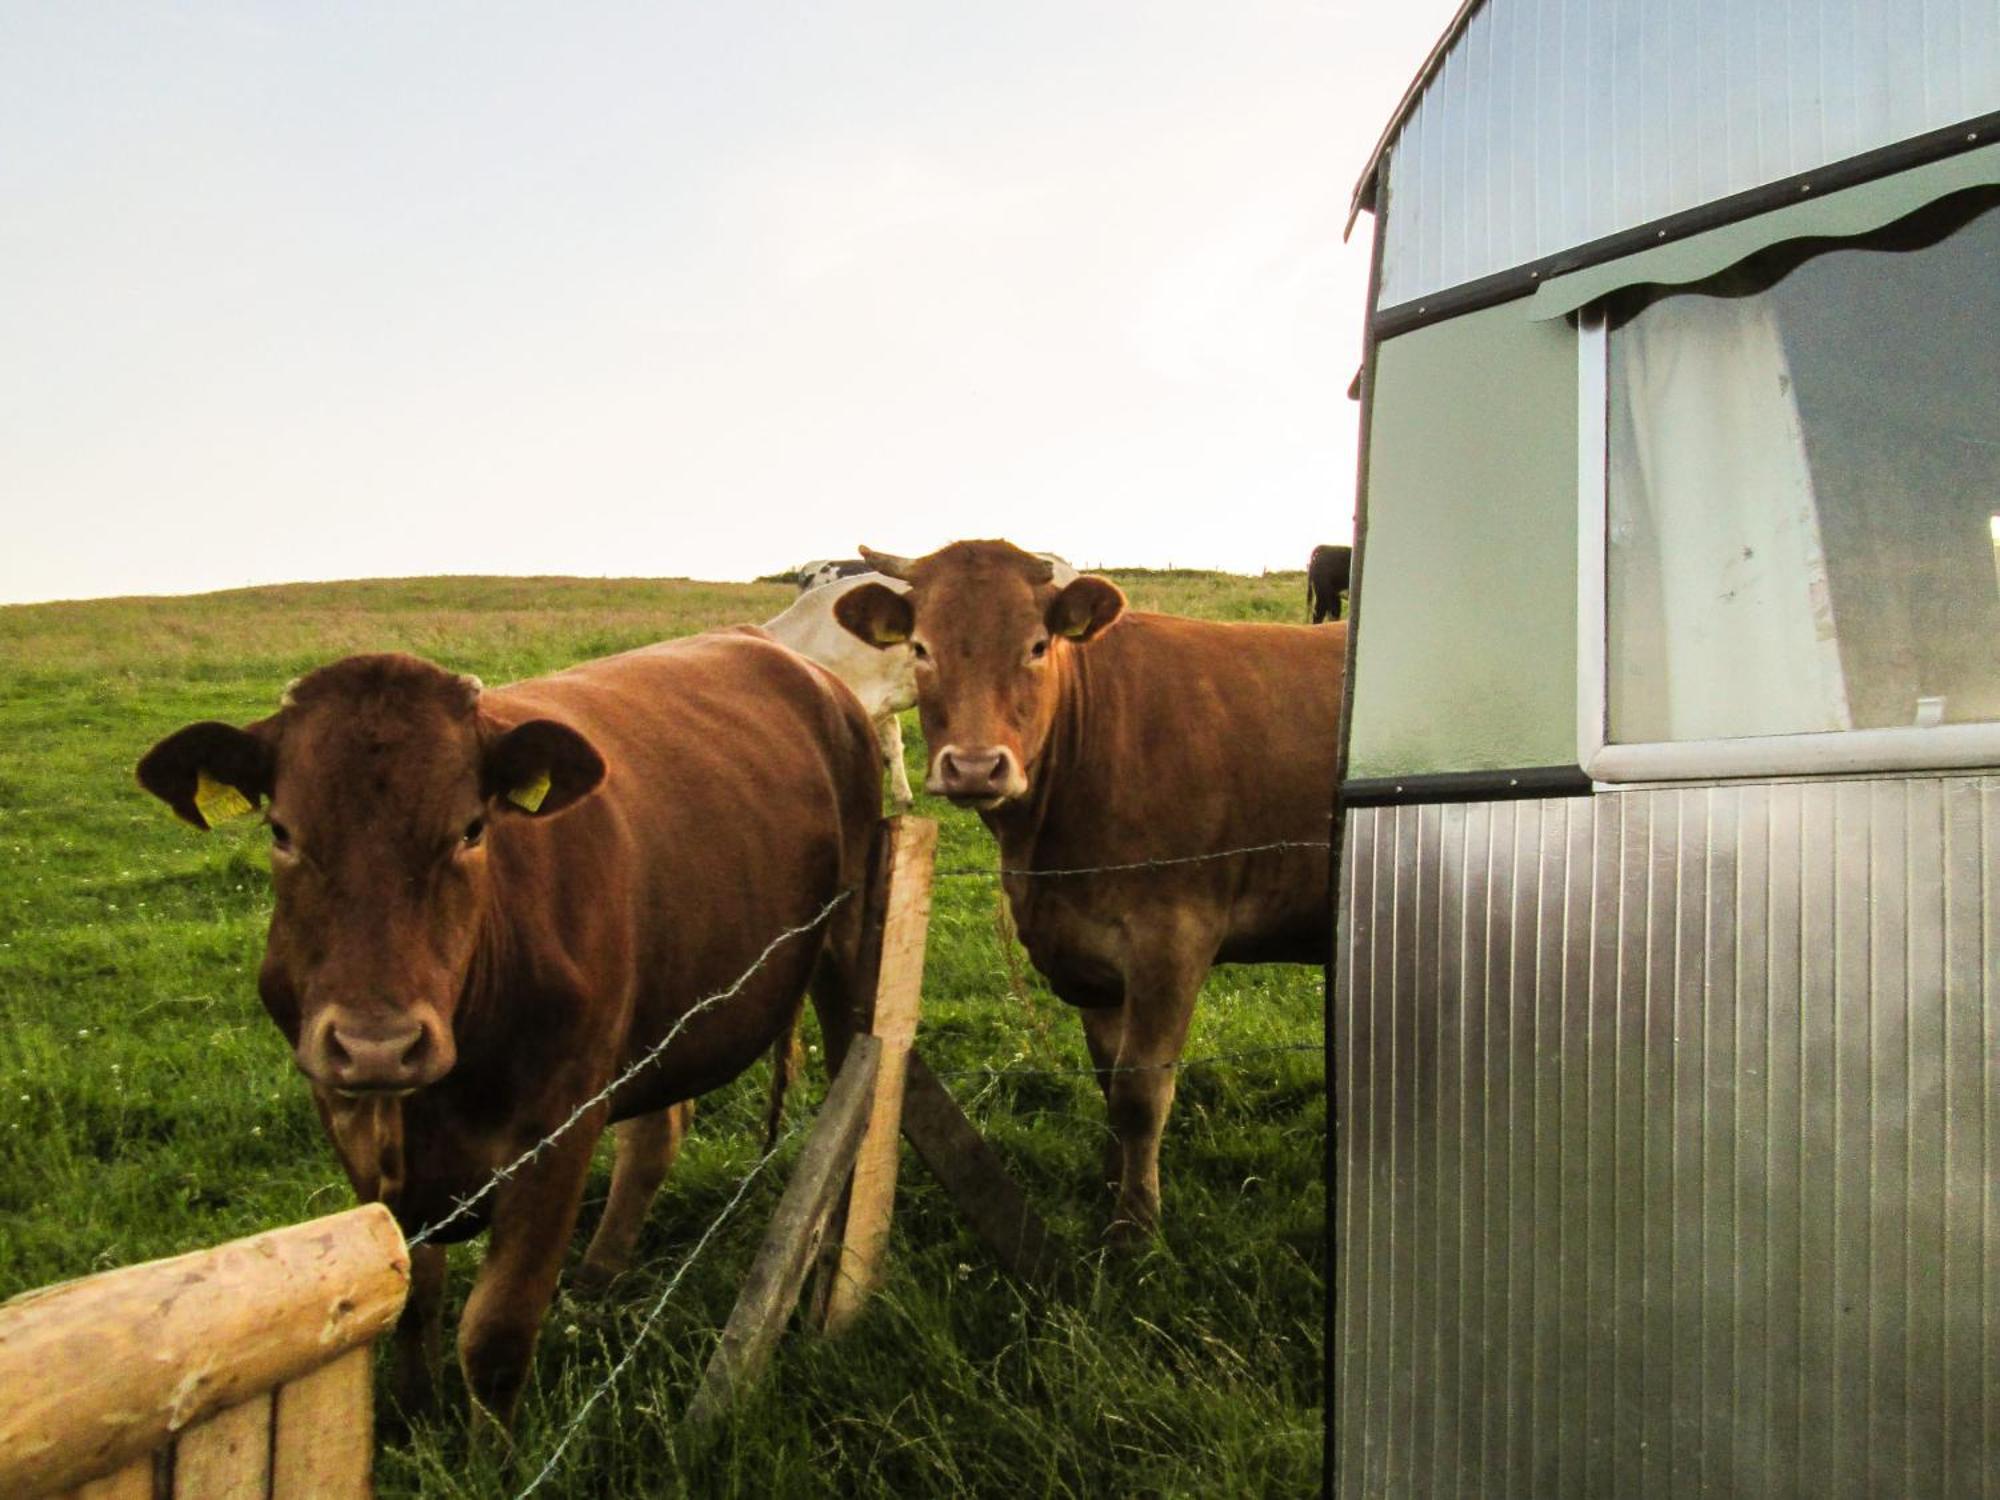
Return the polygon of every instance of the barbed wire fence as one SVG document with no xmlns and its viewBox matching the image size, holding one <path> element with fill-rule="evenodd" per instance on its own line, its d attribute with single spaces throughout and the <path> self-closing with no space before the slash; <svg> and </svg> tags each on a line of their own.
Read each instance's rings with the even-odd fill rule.
<svg viewBox="0 0 2000 1500">
<path fill-rule="evenodd" d="M 696 1016 L 734 997 L 760 971 L 783 944 L 820 926 L 839 906 L 854 894 L 853 886 L 836 893 L 807 922 L 785 929 L 767 943 L 745 971 L 731 984 L 700 999 L 674 1023 L 660 1041 L 598 1091 L 577 1105 L 555 1129 L 501 1168 L 495 1170 L 484 1185 L 458 1200 L 445 1216 L 425 1226 L 408 1238 L 411 1247 L 418 1246 L 471 1212 L 478 1203 L 543 1154 L 598 1105 L 607 1102 L 617 1090 L 658 1059 Z"/>
<path fill-rule="evenodd" d="M 696 1017 L 733 999 L 789 943 L 821 927 L 857 890 L 848 885 L 805 921 L 777 933 L 733 982 L 699 999 L 641 1056 L 574 1109 L 542 1139 L 493 1173 L 480 1188 L 455 1201 L 451 1211 L 408 1237 L 409 1246 L 419 1246 L 467 1214 L 514 1176 L 532 1164 L 630 1080 L 654 1064 Z M 525 1499 L 549 1481 L 592 1412 L 632 1365 L 692 1266 L 745 1201 L 751 1186 L 805 1129 L 804 1122 L 795 1122 L 744 1173 L 724 1203 L 682 1256 L 642 1316 L 627 1347 L 564 1423 L 549 1455 L 518 1495 Z M 1009 1078 L 1071 1078 L 1157 1070 L 1191 1070 L 1305 1052 L 1324 1052 L 1324 1034 L 1315 1038 L 1240 1048 L 1152 1064 L 1119 1064 L 1101 1069 L 1095 1064 L 972 1066 L 935 1072 L 937 1080 L 984 1080 L 989 1088 Z M 1120 874 L 1300 850 L 1327 850 L 1327 840 L 1278 840 L 1198 854 L 1044 870 L 1011 870 L 1002 866 L 950 866 L 933 871 L 934 878 L 1001 880 L 1008 878 L 1067 878 Z"/>
<path fill-rule="evenodd" d="M 935 878 L 1004 880 L 1008 879 L 1041 880 L 1151 871 L 1280 852 L 1330 851 L 1331 841 L 1323 840 L 1278 840 L 1217 851 L 1084 866 L 1044 868 L 1015 868 L 1002 865 L 941 867 L 933 872 Z M 1185 1071 L 1287 1053 L 1325 1052 L 1324 1032 L 1314 1039 L 1288 1043 L 1269 1044 L 1158 1063 L 1099 1066 L 1093 1063 L 1054 1066 L 1020 1064 L 976 1066 L 934 1072 L 939 1081 L 983 1080 L 993 1082 L 1008 1078 L 1082 1076 L 1104 1078 L 1118 1074 L 1155 1071 Z"/>
<path fill-rule="evenodd" d="M 801 1120 L 788 1127 L 738 1181 L 729 1197 L 682 1256 L 640 1320 L 623 1354 L 571 1414 L 543 1465 L 517 1494 L 516 1500 L 524 1500 L 552 1476 L 595 1405 L 610 1393 L 641 1350 L 685 1276 L 723 1226 L 741 1206 L 751 1186 L 807 1127 Z"/>
<path fill-rule="evenodd" d="M 683 1013 L 659 1041 L 591 1096 L 578 1103 L 559 1125 L 507 1164 L 495 1170 L 480 1188 L 456 1201 L 449 1213 L 410 1236 L 410 1245 L 420 1245 L 472 1211 L 484 1199 L 541 1156 L 598 1105 L 607 1102 L 619 1088 L 657 1061 L 694 1018 L 735 997 L 785 943 L 818 929 L 857 889 L 851 886 L 838 891 L 806 921 L 783 930 L 766 943 L 748 967 L 729 985 L 705 996 Z M 1326 840 L 1283 840 L 1205 853 L 1090 866 L 1024 870 L 1001 867 L 950 867 L 933 870 L 933 878 L 1055 878 L 1130 872 L 1212 862 L 1270 852 L 1330 848 Z M 1321 1041 L 1261 1047 L 1164 1063 L 1101 1068 L 1091 1065 L 1046 1068 L 1008 1067 L 1000 1070 L 975 1068 L 936 1072 L 939 1079 L 987 1076 L 1098 1074 L 1195 1067 L 1277 1052 L 1319 1050 Z"/>
<path fill-rule="evenodd" d="M 1170 1062 L 1142 1064 L 1116 1064 L 1106 1067 L 1088 1064 L 1053 1066 L 1014 1065 L 969 1067 L 950 1070 L 933 1070 L 939 1081 L 972 1079 L 995 1080 L 1017 1077 L 1062 1077 L 1101 1076 L 1154 1071 L 1181 1071 L 1222 1065 L 1251 1059 L 1287 1054 L 1324 1052 L 1323 1039 L 1287 1043 L 1277 1043 L 1181 1058 Z"/>
<path fill-rule="evenodd" d="M 658 1275 L 668 1263 L 673 1265 L 664 1285 L 644 1311 L 622 1354 L 565 1421 L 546 1460 L 515 1498 L 525 1500 L 552 1477 L 597 1404 L 609 1395 L 641 1351 L 685 1277 L 721 1229 L 740 1209 L 751 1187 L 808 1127 L 803 1118 L 789 1125 L 777 1141 L 751 1164 L 721 1207 L 685 1252 L 644 1269 Z M 1319 1041 L 1262 1046 L 1206 1055 L 1171 1064 L 1145 1066 L 1198 1068 L 1281 1054 L 1323 1051 Z M 933 1075 L 941 1081 L 1007 1077 L 1026 1073 L 1059 1076 L 1091 1075 L 1099 1071 L 1088 1065 L 1063 1068 L 974 1068 L 938 1071 Z M 1110 1071 L 1140 1071 L 1136 1068 Z"/>
<path fill-rule="evenodd" d="M 1265 853 L 1309 850 L 1328 851 L 1332 847 L 1329 840 L 1280 840 L 1224 850 L 1178 856 L 1169 856 L 1091 866 L 1047 868 L 1049 869 L 967 866 L 941 868 L 933 872 L 936 878 L 1046 879 L 1132 872 L 1207 863 Z"/>
</svg>

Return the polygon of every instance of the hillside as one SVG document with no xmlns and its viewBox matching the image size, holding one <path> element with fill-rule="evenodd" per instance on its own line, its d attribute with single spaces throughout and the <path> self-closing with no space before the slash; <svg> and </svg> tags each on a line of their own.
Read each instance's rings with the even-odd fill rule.
<svg viewBox="0 0 2000 1500">
<path fill-rule="evenodd" d="M 1107 1206 L 1095 1179 L 1105 1117 L 1074 1016 L 1035 980 L 998 904 L 991 841 L 971 815 L 922 797 L 917 810 L 944 828 L 938 882 L 919 1043 L 1053 1226 L 1087 1251 L 1080 1293 L 1056 1303 L 1028 1297 L 996 1268 L 907 1154 L 888 1292 L 859 1329 L 833 1345 L 789 1339 L 765 1391 L 708 1447 L 674 1428 L 784 1181 L 781 1156 L 678 1283 L 672 1278 L 757 1160 L 765 1067 L 708 1098 L 640 1246 L 645 1262 L 603 1306 L 562 1300 L 548 1320 L 510 1474 L 449 1419 L 388 1441 L 380 1477 L 384 1494 L 510 1494 L 540 1466 L 661 1304 L 644 1348 L 594 1407 L 543 1494 L 674 1492 L 857 1495 L 1301 1494 L 1318 1487 L 1326 1269 L 1321 972 L 1305 968 L 1219 969 L 1204 993 L 1165 1150 L 1167 1235 L 1137 1261 L 1107 1260 L 1094 1248 Z M 0 1296 L 330 1211 L 350 1198 L 281 1039 L 259 1009 L 253 985 L 268 905 L 262 829 L 246 818 L 204 837 L 179 824 L 133 784 L 132 763 L 157 738 L 192 719 L 260 717 L 297 672 L 352 650 L 407 649 L 498 682 L 678 633 L 771 616 L 794 596 L 786 586 L 646 580 L 443 578 L 284 586 L 177 599 L 115 600 L 0 608 Z M 1135 605 L 1216 618 L 1303 619 L 1303 576 L 1125 575 Z M 787 1117 L 802 1125 L 824 1085 L 815 1059 Z M 453 1301 L 462 1298 L 478 1245 L 453 1250 Z M 583 1217 L 591 1224 L 606 1187 L 601 1159 Z M 912 779 L 921 784 L 922 737 L 909 733 Z"/>
</svg>

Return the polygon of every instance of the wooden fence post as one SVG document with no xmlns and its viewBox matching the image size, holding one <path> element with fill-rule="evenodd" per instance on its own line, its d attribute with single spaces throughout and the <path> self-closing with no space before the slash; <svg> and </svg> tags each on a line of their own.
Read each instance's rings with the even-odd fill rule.
<svg viewBox="0 0 2000 1500">
<path fill-rule="evenodd" d="M 898 1173 L 906 1061 L 914 1037 L 920 1006 L 938 828 L 935 820 L 905 816 L 885 821 L 870 892 L 873 905 L 866 939 L 876 945 L 873 986 L 857 1025 L 882 1043 L 869 1120 L 844 1201 L 832 1220 L 816 1314 L 825 1332 L 836 1333 L 853 1321 L 883 1277 Z"/>
<path fill-rule="evenodd" d="M 1077 1257 L 1037 1216 L 1001 1161 L 913 1047 L 929 915 L 937 826 L 932 820 L 905 817 L 885 820 L 871 868 L 861 958 L 864 1009 L 856 1024 L 883 1037 L 886 1065 L 893 1050 L 896 1075 L 864 1149 L 887 1167 L 868 1192 L 860 1233 L 838 1214 L 833 1219 L 807 1317 L 830 1332 L 844 1326 L 879 1280 L 896 1170 L 895 1132 L 900 1131 L 951 1195 L 957 1207 L 1010 1273 L 1051 1290 L 1061 1285 Z"/>
<path fill-rule="evenodd" d="M 1010 1272 L 1029 1282 L 1048 1288 L 1060 1287 L 1077 1260 L 1073 1251 L 1042 1222 L 990 1146 L 914 1048 L 908 1055 L 901 1125 L 904 1134 L 974 1229 Z"/>
<path fill-rule="evenodd" d="M 288 1382 L 274 1393 L 272 1492 L 274 1499 L 368 1495 L 372 1470 L 373 1354 L 371 1347 L 356 1348 L 309 1375 Z"/>
<path fill-rule="evenodd" d="M 0 1306 L 0 1494 L 33 1497 L 77 1489 L 94 1497 L 152 1496 L 157 1464 L 180 1495 L 266 1494 L 267 1479 L 310 1466 L 313 1496 L 366 1496 L 374 1454 L 369 1347 L 399 1316 L 409 1285 L 409 1255 L 393 1216 L 378 1203 L 167 1260 L 138 1265 L 25 1294 Z M 296 1398 L 318 1403 L 307 1428 L 286 1417 Z M 293 1451 L 309 1443 L 320 1457 Z"/>
<path fill-rule="evenodd" d="M 688 1412 L 690 1423 L 702 1423 L 720 1414 L 735 1394 L 757 1380 L 796 1302 L 821 1235 L 853 1164 L 866 1124 L 882 1045 L 871 1035 L 855 1037 L 821 1109 Z"/>
<path fill-rule="evenodd" d="M 689 1424 L 707 1423 L 762 1374 L 817 1255 L 820 1269 L 805 1316 L 831 1333 L 851 1324 L 883 1277 L 902 1137 L 908 1138 L 1003 1264 L 1024 1278 L 1047 1286 L 1059 1283 L 1072 1257 L 1041 1221 L 991 1149 L 912 1048 L 921 1000 L 938 826 L 934 820 L 896 816 L 881 824 L 865 891 L 854 1037 L 687 1413 Z"/>
</svg>

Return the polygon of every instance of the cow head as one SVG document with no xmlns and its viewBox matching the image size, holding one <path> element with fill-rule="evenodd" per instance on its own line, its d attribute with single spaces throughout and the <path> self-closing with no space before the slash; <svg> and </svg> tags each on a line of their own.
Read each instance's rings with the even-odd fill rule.
<svg viewBox="0 0 2000 1500">
<path fill-rule="evenodd" d="M 1052 729 L 1071 653 L 1085 647 L 1116 621 L 1126 605 L 1121 591 L 1106 579 L 1085 574 L 1057 588 L 1050 562 L 1000 541 L 958 542 L 915 562 L 861 549 L 877 570 L 911 585 L 904 595 L 876 583 L 853 590 L 835 602 L 835 615 L 846 630 L 884 650 L 907 641 L 914 657 L 919 712 L 931 756 L 927 789 L 962 804 L 990 811 L 1027 794 Z"/>
<path fill-rule="evenodd" d="M 343 1094 L 409 1091 L 438 1081 L 455 1063 L 454 1013 L 473 964 L 491 894 L 490 842 L 516 820 L 549 818 L 591 793 L 605 774 L 604 761 L 582 735 L 550 719 L 503 725 L 481 709 L 479 683 L 408 656 L 349 657 L 294 682 L 276 715 L 240 728 L 212 721 L 190 725 L 155 745 L 137 766 L 139 782 L 197 828 L 265 802 L 275 903 L 258 985 L 265 1005 L 294 1046 L 298 1066 L 319 1086 Z"/>
</svg>

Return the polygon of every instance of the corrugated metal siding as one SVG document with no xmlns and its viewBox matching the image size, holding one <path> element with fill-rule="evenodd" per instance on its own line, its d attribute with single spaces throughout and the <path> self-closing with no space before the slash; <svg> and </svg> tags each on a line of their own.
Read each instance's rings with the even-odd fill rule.
<svg viewBox="0 0 2000 1500">
<path fill-rule="evenodd" d="M 1471 19 L 1392 145 L 1379 307 L 1402 304 L 1743 191 L 2000 109 L 2000 8 L 1990 0 L 1491 0 Z"/>
<path fill-rule="evenodd" d="M 2000 1494 L 2000 777 L 1651 790 L 1571 800 L 1351 810 L 1337 983 L 1337 1464 L 1342 1495 L 1595 1496 L 1612 1494 L 1917 1496 Z"/>
</svg>

